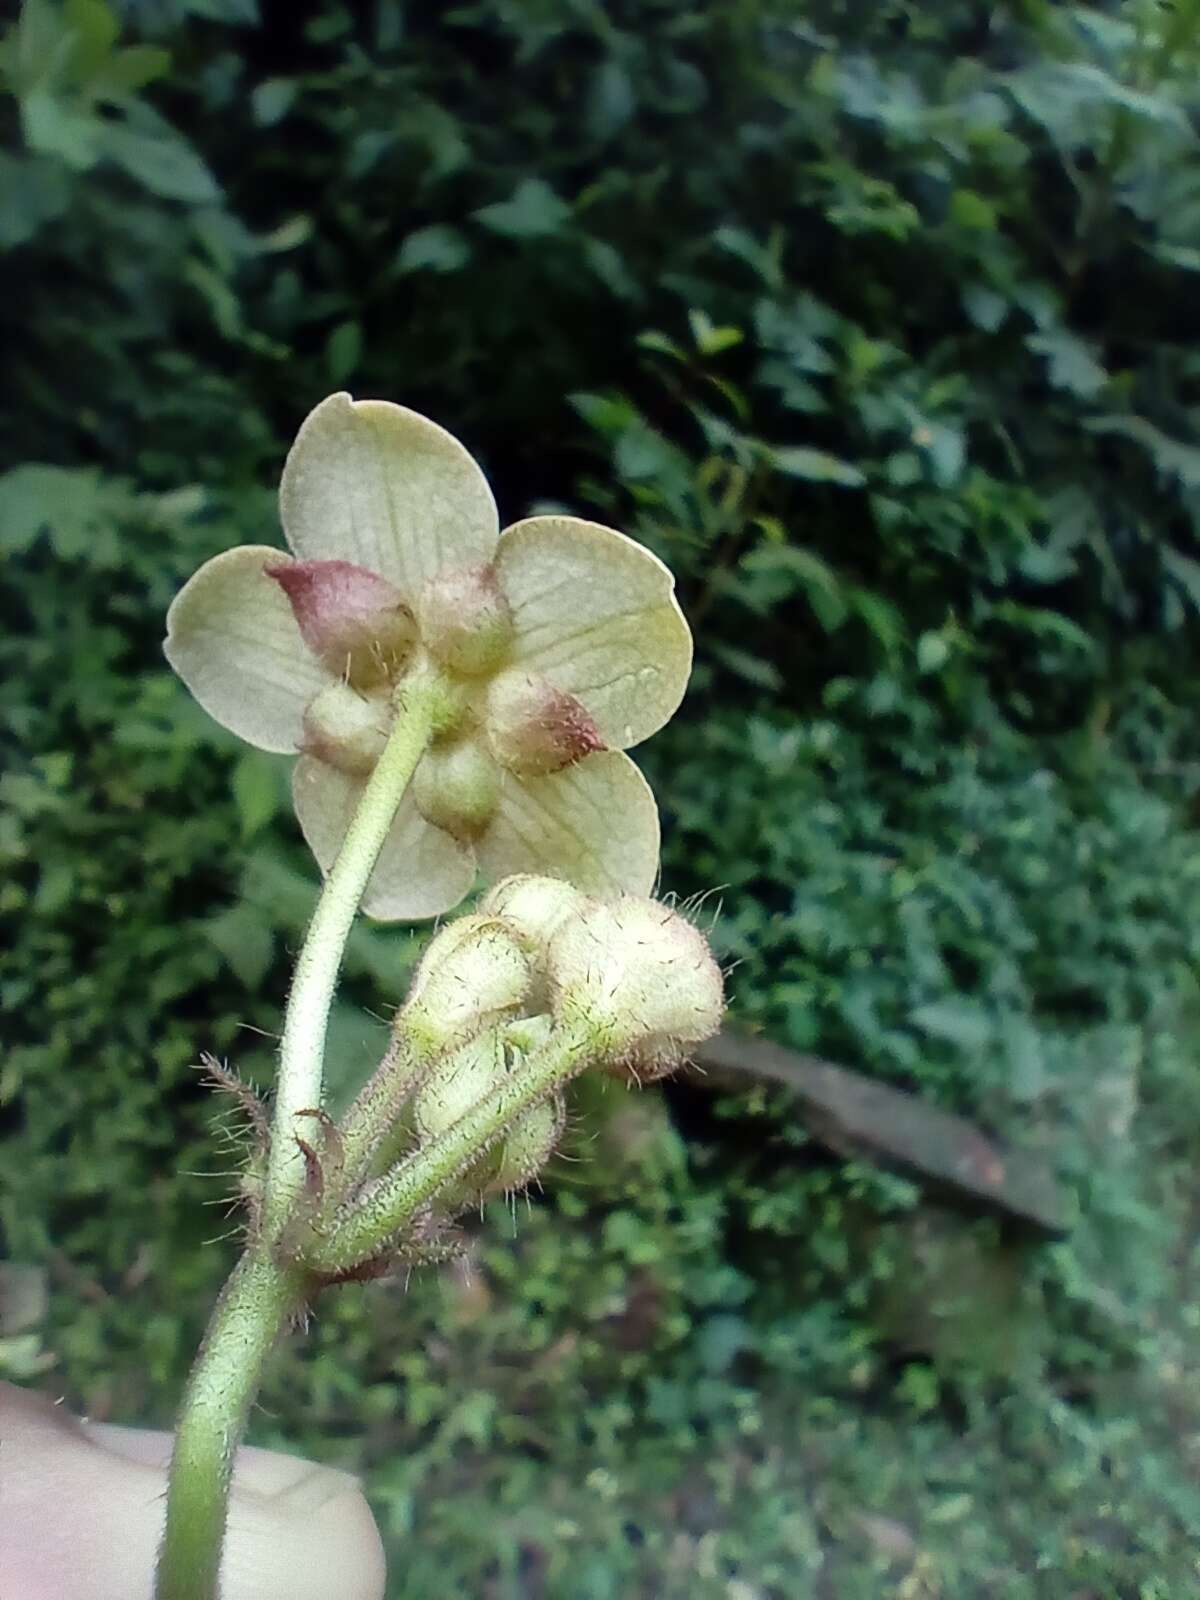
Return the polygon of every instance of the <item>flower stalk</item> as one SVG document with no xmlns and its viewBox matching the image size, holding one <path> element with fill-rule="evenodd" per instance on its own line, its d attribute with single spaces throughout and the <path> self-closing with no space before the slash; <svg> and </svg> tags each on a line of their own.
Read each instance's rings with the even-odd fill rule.
<svg viewBox="0 0 1200 1600">
<path fill-rule="evenodd" d="M 443 1133 L 425 1144 L 360 1195 L 327 1238 L 308 1258 L 308 1265 L 322 1276 L 348 1272 L 382 1250 L 410 1223 L 419 1210 L 448 1186 L 524 1113 L 590 1064 L 595 1030 L 584 1020 L 557 1028 L 544 1046 Z"/>
<path fill-rule="evenodd" d="M 324 888 L 299 957 L 285 1016 L 262 1222 L 267 1239 L 278 1237 L 304 1181 L 303 1158 L 296 1138 L 307 1130 L 297 1125 L 298 1114 L 321 1105 L 324 1050 L 329 1015 L 345 943 L 368 882 L 407 786 L 429 743 L 445 693 L 435 675 L 431 674 L 405 683 L 401 703 L 386 745 L 371 775 Z"/>
</svg>

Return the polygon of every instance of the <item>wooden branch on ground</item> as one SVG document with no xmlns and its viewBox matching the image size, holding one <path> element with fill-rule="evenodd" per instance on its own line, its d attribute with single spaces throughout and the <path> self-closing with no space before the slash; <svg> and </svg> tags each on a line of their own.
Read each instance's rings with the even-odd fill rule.
<svg viewBox="0 0 1200 1600">
<path fill-rule="evenodd" d="M 714 1089 L 743 1090 L 747 1079 L 768 1080 L 792 1090 L 801 1105 L 813 1136 L 844 1157 L 864 1158 L 986 1210 L 1017 1219 L 1052 1237 L 1062 1237 L 1069 1227 L 1067 1201 L 1050 1167 L 1033 1153 L 1002 1145 L 961 1116 L 932 1107 L 915 1095 L 883 1084 L 865 1075 L 749 1035 L 727 1030 L 698 1048 L 689 1082 Z"/>
</svg>

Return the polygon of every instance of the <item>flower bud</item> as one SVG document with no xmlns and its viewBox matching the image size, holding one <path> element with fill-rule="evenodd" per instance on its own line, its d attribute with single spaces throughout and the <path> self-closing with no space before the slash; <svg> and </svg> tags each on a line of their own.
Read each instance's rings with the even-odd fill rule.
<svg viewBox="0 0 1200 1600">
<path fill-rule="evenodd" d="M 722 975 L 704 938 L 682 915 L 651 899 L 624 895 L 613 902 L 590 902 L 582 911 L 567 919 L 553 936 L 546 958 L 557 1021 L 586 1024 L 592 1031 L 600 1056 L 609 1062 L 641 1062 L 646 1073 L 656 1061 L 664 1071 L 681 1060 L 687 1047 L 710 1037 L 719 1027 L 724 1005 Z"/>
<path fill-rule="evenodd" d="M 562 1135 L 565 1124 L 565 1104 L 561 1096 L 556 1094 L 531 1107 L 507 1131 L 503 1140 L 493 1154 L 491 1177 L 481 1188 L 482 1193 L 502 1193 L 523 1187 L 531 1181 L 550 1159 Z"/>
<path fill-rule="evenodd" d="M 428 580 L 417 602 L 417 617 L 422 640 L 433 658 L 451 671 L 467 677 L 477 677 L 494 671 L 501 663 L 514 635 L 512 613 L 497 581 L 496 571 L 490 564 L 445 570 Z"/>
<path fill-rule="evenodd" d="M 547 1013 L 537 1015 L 516 1017 L 507 1023 L 503 1030 L 503 1042 L 510 1065 L 538 1050 L 549 1041 L 554 1021 Z"/>
<path fill-rule="evenodd" d="M 514 934 L 497 918 L 476 914 L 463 917 L 443 928 L 430 943 L 418 967 L 407 1002 L 397 1016 L 394 1027 L 425 1054 L 447 1049 L 466 1041 L 519 1008 L 529 992 L 531 981 L 529 964 Z"/>
<path fill-rule="evenodd" d="M 679 1039 L 661 1038 L 640 1042 L 620 1054 L 600 1060 L 596 1063 L 607 1075 L 631 1087 L 644 1087 L 671 1075 L 684 1065 L 689 1056 L 689 1049 Z"/>
<path fill-rule="evenodd" d="M 515 933 L 530 962 L 532 980 L 526 1008 L 538 1012 L 549 1008 L 550 996 L 545 960 L 550 937 L 564 919 L 585 906 L 589 901 L 582 892 L 564 880 L 532 874 L 519 874 L 500 881 L 491 888 L 480 903 L 480 909 L 500 917 Z"/>
<path fill-rule="evenodd" d="M 413 794 L 416 807 L 429 822 L 443 829 L 461 842 L 469 844 L 481 835 L 496 812 L 500 789 L 500 774 L 496 764 L 475 739 L 463 739 L 432 746 L 423 757 L 414 775 Z"/>
<path fill-rule="evenodd" d="M 489 1028 L 435 1064 L 413 1100 L 413 1118 L 422 1142 L 435 1138 L 452 1126 L 505 1078 L 506 1070 L 501 1031 Z"/>
<path fill-rule="evenodd" d="M 541 676 L 516 669 L 499 674 L 489 686 L 486 718 L 489 741 L 495 758 L 510 770 L 525 777 L 557 772 L 591 753 L 607 748 L 591 716 L 575 697 L 557 689 Z"/>
<path fill-rule="evenodd" d="M 480 910 L 503 919 L 516 933 L 532 960 L 540 960 L 552 935 L 566 917 L 582 909 L 589 902 L 581 891 L 563 879 L 533 874 L 517 874 L 501 880 L 492 886 L 480 902 Z"/>
<path fill-rule="evenodd" d="M 352 776 L 364 776 L 370 773 L 386 745 L 390 720 L 389 707 L 379 699 L 366 699 L 344 683 L 335 683 L 320 691 L 305 711 L 303 718 L 305 752 Z"/>
<path fill-rule="evenodd" d="M 357 689 L 369 689 L 390 681 L 409 656 L 416 637 L 415 621 L 399 590 L 383 577 L 347 561 L 282 561 L 263 569 L 285 590 L 303 638 L 311 651 L 332 672 Z"/>
<path fill-rule="evenodd" d="M 413 1103 L 414 1120 L 421 1140 L 430 1140 L 445 1132 L 507 1077 L 504 1046 L 506 1030 L 493 1029 L 483 1033 L 449 1057 L 438 1063 L 419 1091 Z M 459 1201 L 516 1188 L 529 1181 L 550 1156 L 563 1128 L 564 1114 L 562 1102 L 556 1095 L 524 1111 L 498 1141 L 478 1157 L 455 1183 L 452 1193 Z"/>
</svg>

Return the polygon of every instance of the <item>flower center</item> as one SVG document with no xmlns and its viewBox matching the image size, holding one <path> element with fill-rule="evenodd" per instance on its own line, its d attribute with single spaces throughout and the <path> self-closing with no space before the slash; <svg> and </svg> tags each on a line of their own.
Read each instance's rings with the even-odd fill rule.
<svg viewBox="0 0 1200 1600">
<path fill-rule="evenodd" d="M 446 570 L 432 577 L 422 591 L 416 606 L 418 625 L 423 643 L 437 663 L 460 676 L 474 678 L 493 673 L 503 662 L 515 633 L 510 608 L 499 586 L 494 568 L 490 564 Z"/>
</svg>

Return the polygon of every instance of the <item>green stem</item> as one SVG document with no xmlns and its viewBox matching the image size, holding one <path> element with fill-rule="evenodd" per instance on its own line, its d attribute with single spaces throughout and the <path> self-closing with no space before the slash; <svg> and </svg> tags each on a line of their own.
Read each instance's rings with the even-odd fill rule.
<svg viewBox="0 0 1200 1600">
<path fill-rule="evenodd" d="M 299 1112 L 320 1106 L 328 1018 L 346 941 L 362 897 L 400 803 L 445 705 L 445 689 L 433 675 L 406 684 L 388 741 L 368 781 L 320 897 L 297 963 L 285 1018 L 261 1223 L 258 1235 L 223 1289 L 185 1391 L 169 1475 L 166 1528 L 158 1566 L 156 1600 L 215 1600 L 234 1456 L 266 1359 L 287 1321 L 304 1303 L 308 1281 L 302 1269 L 276 1259 L 275 1249 L 303 1188 L 304 1166 L 297 1140 Z"/>
<path fill-rule="evenodd" d="M 298 1113 L 321 1105 L 324 1051 L 328 1020 L 345 943 L 360 902 L 405 790 L 429 742 L 438 710 L 440 686 L 432 677 L 407 686 L 387 743 L 371 775 L 325 885 L 298 959 L 285 1016 L 263 1208 L 263 1229 L 267 1240 L 277 1239 L 303 1185 L 304 1167 L 296 1136 L 311 1132 L 295 1122 Z"/>
<path fill-rule="evenodd" d="M 352 1191 L 365 1175 L 375 1153 L 399 1119 L 406 1101 L 430 1065 L 433 1057 L 421 1052 L 405 1038 L 394 1035 L 378 1067 L 339 1122 L 338 1131 L 342 1164 L 341 1180 L 345 1192 Z"/>
<path fill-rule="evenodd" d="M 376 1254 L 428 1200 L 463 1171 L 516 1118 L 584 1068 L 594 1052 L 593 1029 L 583 1022 L 558 1028 L 545 1045 L 516 1072 L 477 1103 L 453 1125 L 380 1179 L 331 1233 L 323 1248 L 309 1256 L 308 1263 L 315 1271 L 332 1273 L 349 1270 Z"/>
<path fill-rule="evenodd" d="M 156 1600 L 215 1600 L 233 1460 L 266 1359 L 286 1321 L 303 1305 L 303 1278 L 296 1269 L 280 1267 L 266 1257 L 247 1255 L 238 1263 L 221 1294 L 188 1383 L 174 1445 L 167 1498 L 166 1530 L 159 1557 Z"/>
</svg>

